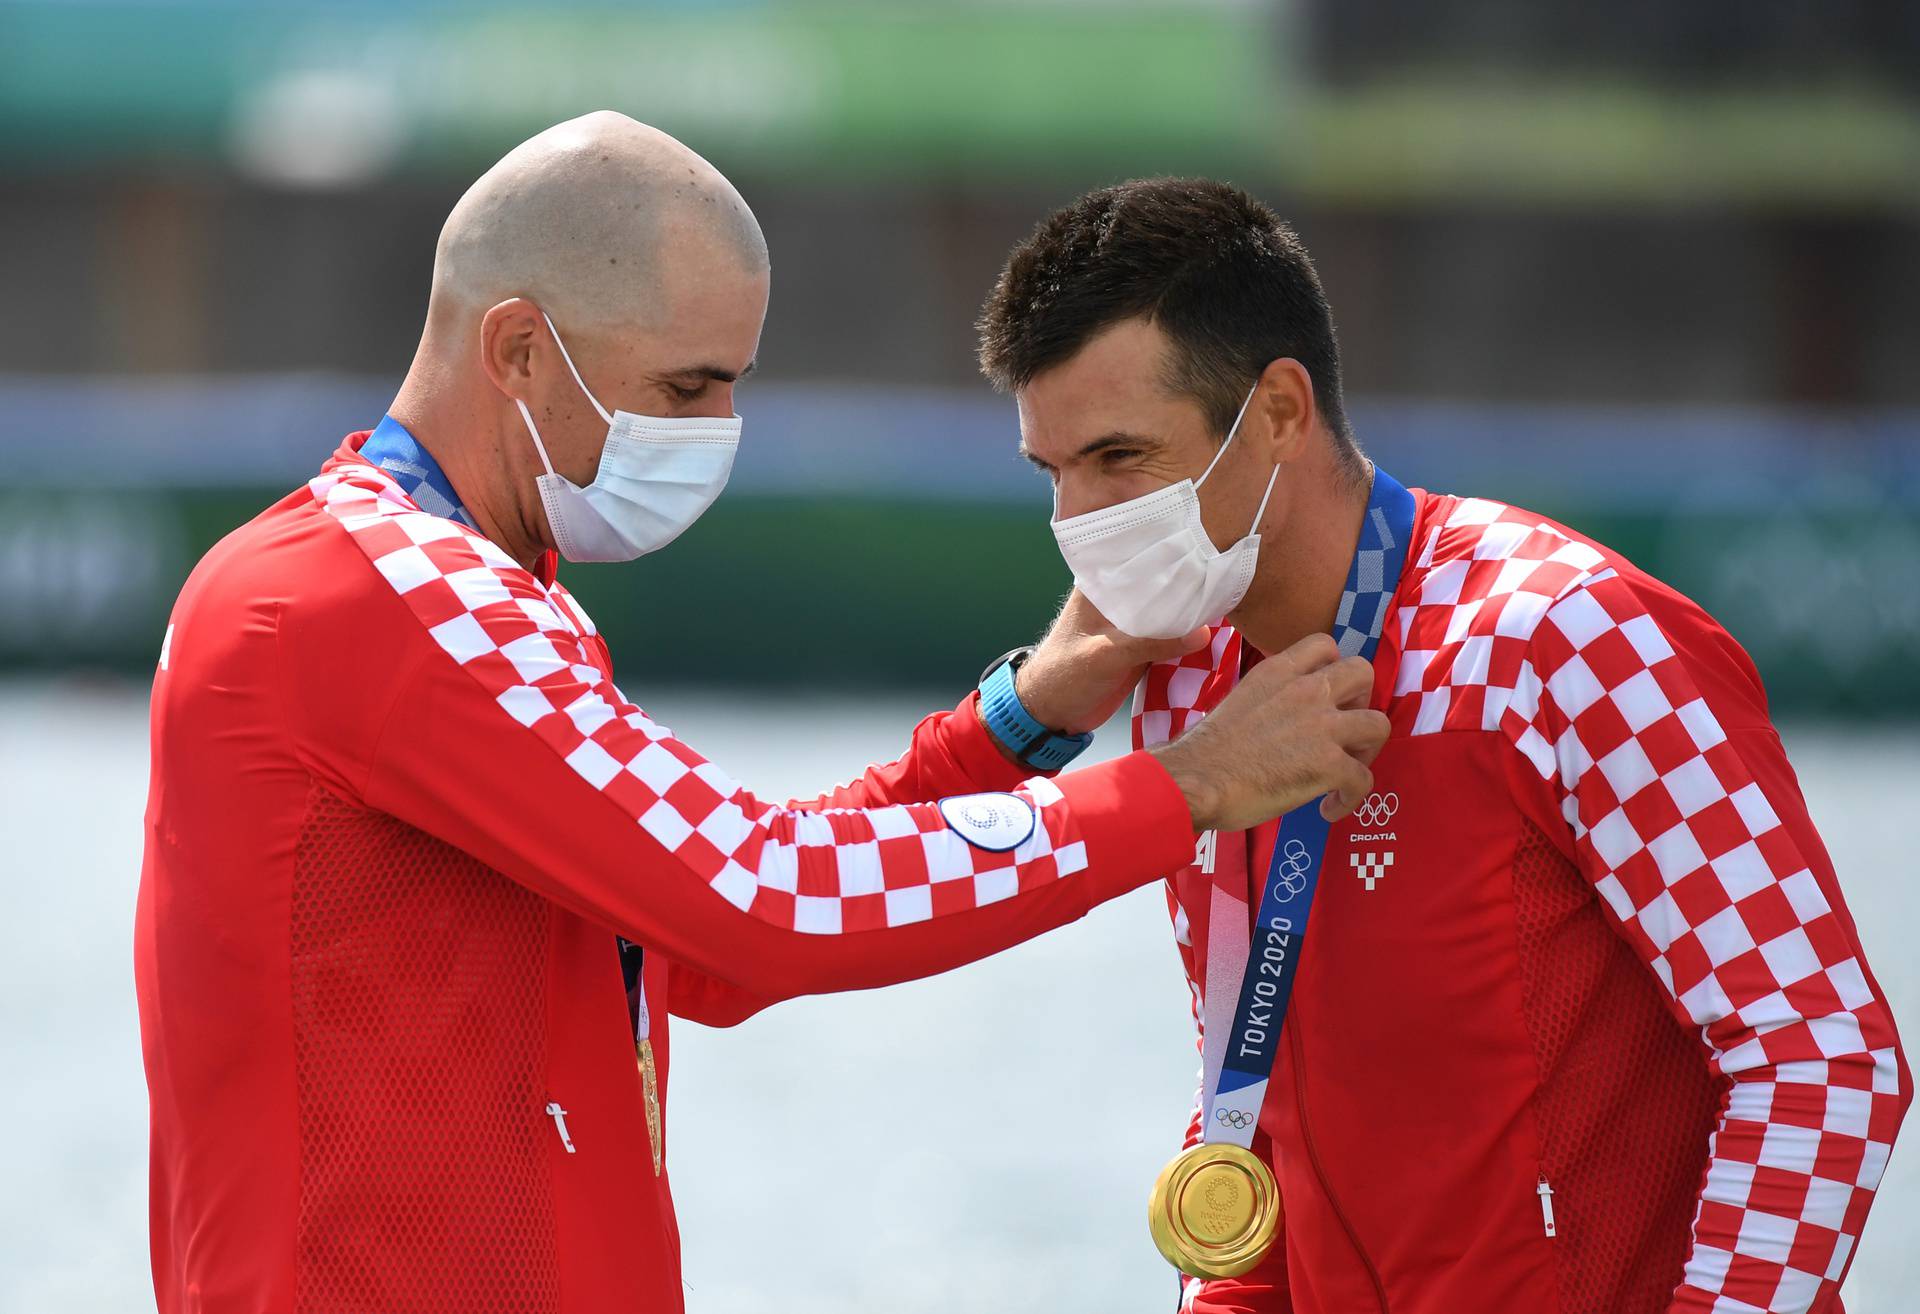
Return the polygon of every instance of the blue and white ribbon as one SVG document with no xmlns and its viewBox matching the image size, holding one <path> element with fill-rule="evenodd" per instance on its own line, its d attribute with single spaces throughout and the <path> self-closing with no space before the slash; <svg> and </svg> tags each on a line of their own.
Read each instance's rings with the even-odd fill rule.
<svg viewBox="0 0 1920 1314">
<path fill-rule="evenodd" d="M 1203 1141 L 1250 1147 L 1271 1076 L 1280 1030 L 1288 1008 L 1331 829 L 1314 800 L 1283 816 L 1250 933 L 1243 903 L 1215 884 L 1209 924 L 1206 987 Z M 1407 555 L 1415 511 L 1414 496 L 1376 466 L 1369 503 L 1333 632 L 1343 654 L 1373 658 L 1389 604 Z M 1237 972 L 1240 985 L 1229 1014 L 1226 1005 L 1229 985 Z"/>
</svg>

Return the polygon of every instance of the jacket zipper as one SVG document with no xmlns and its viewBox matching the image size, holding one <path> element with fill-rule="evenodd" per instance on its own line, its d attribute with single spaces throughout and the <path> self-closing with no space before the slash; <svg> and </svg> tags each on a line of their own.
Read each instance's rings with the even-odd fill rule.
<svg viewBox="0 0 1920 1314">
<path fill-rule="evenodd" d="M 1323 1168 L 1308 1122 L 1304 1077 L 1303 1053 L 1297 1025 L 1286 1025 L 1293 1065 L 1295 1094 L 1303 1141 L 1308 1158 L 1319 1185 L 1332 1211 L 1362 1264 L 1374 1291 L 1381 1314 L 1388 1314 L 1387 1295 L 1379 1273 L 1332 1190 Z M 1297 1019 L 1298 1002 L 1296 997 L 1293 1005 Z"/>
<path fill-rule="evenodd" d="M 1553 1210 L 1552 1199 L 1554 1193 L 1546 1177 L 1542 1175 L 1538 1179 L 1537 1192 L 1540 1203 L 1545 1237 L 1552 1238 L 1557 1235 L 1555 1218 Z"/>
<path fill-rule="evenodd" d="M 545 1113 L 554 1120 L 556 1129 L 567 1154 L 574 1154 L 576 1149 L 568 1130 L 566 1122 L 566 1111 L 558 1102 L 549 1102 L 545 1108 Z"/>
</svg>

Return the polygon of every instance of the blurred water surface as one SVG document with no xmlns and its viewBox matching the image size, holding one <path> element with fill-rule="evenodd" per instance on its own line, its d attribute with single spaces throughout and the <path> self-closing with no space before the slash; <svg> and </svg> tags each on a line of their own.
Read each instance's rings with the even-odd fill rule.
<svg viewBox="0 0 1920 1314">
<path fill-rule="evenodd" d="M 873 993 L 791 1002 L 728 1032 L 677 1025 L 669 1154 L 682 1226 L 690 1314 L 841 1314 L 845 1311 L 1169 1311 L 1174 1284 L 1144 1232 L 1144 1193 L 1182 1131 L 1195 1069 L 1186 996 L 1158 890 L 1144 890 L 1017 951 L 933 980 Z M 145 693 L 133 686 L 23 681 L 0 685 L 0 1128 L 0 1310 L 7 1314 L 114 1314 L 152 1308 L 145 1244 L 145 1100 L 131 978 L 131 930 L 146 779 Z M 1911 730 L 1803 726 L 1786 734 L 1814 813 L 1839 866 L 1871 960 L 1912 1042 L 1920 1033 L 1920 893 L 1907 826 L 1920 782 L 1920 737 Z M 938 699 L 779 698 L 669 689 L 642 695 L 651 711 L 761 792 L 813 793 L 900 749 L 913 722 Z M 1920 1147 L 1900 1146 L 1846 1290 L 1851 1314 L 1905 1314 L 1920 1286 Z M 1110 726 L 1098 751 L 1118 751 L 1125 734 Z"/>
</svg>

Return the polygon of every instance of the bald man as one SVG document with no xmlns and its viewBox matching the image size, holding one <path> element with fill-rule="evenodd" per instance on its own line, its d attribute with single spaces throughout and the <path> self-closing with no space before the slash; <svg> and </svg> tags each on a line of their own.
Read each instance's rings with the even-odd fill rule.
<svg viewBox="0 0 1920 1314">
<path fill-rule="evenodd" d="M 152 705 L 152 774 L 135 964 L 152 1113 L 151 1242 L 162 1314 L 472 1314 L 680 1310 L 678 1246 L 665 1168 L 668 1013 L 726 1025 L 779 998 L 919 978 L 1013 945 L 1186 863 L 1199 829 L 1242 829 L 1323 794 L 1335 811 L 1363 797 L 1385 720 L 1364 710 L 1367 670 L 1312 643 L 1258 668 L 1192 737 L 1055 779 L 1048 777 L 1150 662 L 1184 645 L 1122 642 L 1077 603 L 1029 661 L 916 728 L 906 755 L 817 800 L 762 801 L 625 697 L 592 621 L 556 578 L 557 560 L 627 560 L 666 546 L 721 491 L 738 435 L 733 386 L 752 369 L 768 293 L 768 254 L 752 215 L 726 179 L 676 141 L 607 113 L 544 132 L 505 157 L 458 202 L 439 242 L 426 327 L 404 385 L 378 428 L 348 437 L 318 475 L 216 545 L 182 588 L 162 648 Z"/>
</svg>

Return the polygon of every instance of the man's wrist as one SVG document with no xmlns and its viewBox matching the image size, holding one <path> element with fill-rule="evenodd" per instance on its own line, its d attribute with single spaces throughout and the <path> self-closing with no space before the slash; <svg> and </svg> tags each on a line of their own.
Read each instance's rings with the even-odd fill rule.
<svg viewBox="0 0 1920 1314">
<path fill-rule="evenodd" d="M 1089 882 L 1090 903 L 1098 903 L 1175 872 L 1193 861 L 1194 835 L 1182 791 L 1157 759 L 1148 753 L 1136 751 L 1117 758 L 1093 764 L 1061 776 L 1057 786 L 1078 823 L 1087 846 L 1087 867 L 1076 879 Z"/>
<path fill-rule="evenodd" d="M 1014 750 L 1004 743 L 996 736 L 988 725 L 980 692 L 977 687 L 969 696 L 973 720 L 992 749 L 1001 759 L 1016 765 L 1022 765 Z"/>
<path fill-rule="evenodd" d="M 1031 647 L 1013 650 L 987 669 L 979 683 L 981 720 L 989 733 L 1015 761 L 1040 771 L 1056 771 L 1067 765 L 1092 742 L 1092 733 L 1067 734 L 1047 726 L 1034 717 L 1019 697 L 1015 680 L 1019 666 L 1032 651 Z"/>
<path fill-rule="evenodd" d="M 1217 806 L 1217 792 L 1208 781 L 1204 772 L 1195 770 L 1188 759 L 1192 756 L 1173 744 L 1163 744 L 1145 749 L 1146 754 L 1154 758 L 1173 781 L 1186 802 L 1192 827 L 1196 834 L 1211 828 L 1211 821 Z"/>
</svg>

